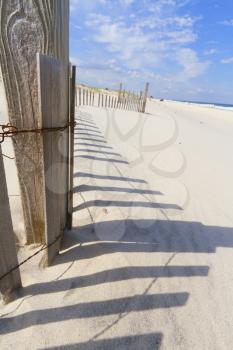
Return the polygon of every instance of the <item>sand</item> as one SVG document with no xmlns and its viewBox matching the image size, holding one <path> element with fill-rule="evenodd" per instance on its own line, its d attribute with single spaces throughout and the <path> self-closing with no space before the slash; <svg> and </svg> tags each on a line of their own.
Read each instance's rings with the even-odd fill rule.
<svg viewBox="0 0 233 350">
<path fill-rule="evenodd" d="M 233 112 L 223 110 L 168 101 L 161 102 L 152 100 L 148 103 L 147 114 L 124 111 L 109 111 L 96 108 L 81 108 L 77 113 L 78 124 L 75 137 L 74 212 L 74 230 L 66 233 L 62 250 L 53 267 L 43 270 L 36 267 L 40 257 L 21 267 L 24 287 L 18 299 L 0 309 L 0 313 L 5 315 L 0 320 L 0 349 L 7 349 L 133 349 L 182 349 L 186 350 L 231 349 L 233 340 L 233 185 Z M 30 254 L 34 250 L 27 249 L 26 254 Z"/>
</svg>

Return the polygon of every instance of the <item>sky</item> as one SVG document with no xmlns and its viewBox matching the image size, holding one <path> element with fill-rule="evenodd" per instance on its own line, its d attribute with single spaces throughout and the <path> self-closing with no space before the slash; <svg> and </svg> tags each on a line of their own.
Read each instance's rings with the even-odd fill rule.
<svg viewBox="0 0 233 350">
<path fill-rule="evenodd" d="M 162 98 L 192 101 L 216 102 L 233 104 L 233 0 L 70 0 L 70 59 L 72 63 L 77 65 L 77 76 L 78 82 L 98 87 L 105 87 L 117 89 L 121 81 L 125 89 L 137 92 L 143 90 L 146 82 L 150 82 L 150 94 L 156 98 Z"/>
</svg>

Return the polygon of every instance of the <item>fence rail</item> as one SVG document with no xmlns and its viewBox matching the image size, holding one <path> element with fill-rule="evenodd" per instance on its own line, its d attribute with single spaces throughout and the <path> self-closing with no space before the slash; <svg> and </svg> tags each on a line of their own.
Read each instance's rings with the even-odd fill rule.
<svg viewBox="0 0 233 350">
<path fill-rule="evenodd" d="M 91 89 L 86 88 L 76 87 L 76 106 L 92 106 L 104 108 L 117 109 L 127 110 L 131 111 L 144 112 L 143 107 L 145 102 L 145 98 L 141 93 L 140 95 L 128 93 L 129 92 L 121 92 L 120 90 L 118 95 L 109 93 L 104 93 L 96 92 Z"/>
</svg>

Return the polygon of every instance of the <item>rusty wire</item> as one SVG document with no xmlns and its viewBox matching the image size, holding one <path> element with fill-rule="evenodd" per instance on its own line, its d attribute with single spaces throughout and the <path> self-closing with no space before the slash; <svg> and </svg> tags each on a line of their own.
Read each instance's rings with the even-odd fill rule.
<svg viewBox="0 0 233 350">
<path fill-rule="evenodd" d="M 63 131 L 69 127 L 71 126 L 75 127 L 76 126 L 76 122 L 72 123 L 70 121 L 67 125 L 60 127 L 48 127 L 33 129 L 19 129 L 15 126 L 10 124 L 11 123 L 4 124 L 0 124 L 0 127 L 2 131 L 0 131 L 0 145 L 4 142 L 6 138 L 10 138 L 20 134 L 31 133 L 35 133 L 40 134 L 46 132 L 52 132 Z M 0 153 L 2 156 L 12 160 L 16 158 L 15 157 L 11 157 L 3 153 Z"/>
<path fill-rule="evenodd" d="M 75 126 L 77 122 L 71 123 L 70 122 L 64 126 L 58 127 L 47 127 L 32 129 L 20 129 L 15 126 L 10 124 L 11 123 L 5 124 L 0 124 L 0 128 L 3 130 L 0 133 L 0 144 L 4 142 L 5 138 L 10 138 L 17 135 L 22 134 L 31 133 L 35 133 L 40 134 L 46 132 L 52 132 L 63 131 L 69 127 L 71 126 Z"/>
</svg>

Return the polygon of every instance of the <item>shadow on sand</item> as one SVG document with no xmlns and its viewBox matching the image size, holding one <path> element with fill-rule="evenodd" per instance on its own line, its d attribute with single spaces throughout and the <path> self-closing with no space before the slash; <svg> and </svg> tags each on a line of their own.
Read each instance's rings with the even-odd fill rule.
<svg viewBox="0 0 233 350">
<path fill-rule="evenodd" d="M 148 334 L 141 334 L 133 336 L 129 336 L 116 338 L 106 339 L 89 342 L 82 343 L 70 344 L 63 346 L 59 346 L 59 350 L 118 350 L 159 350 L 162 340 L 162 333 L 150 333 Z M 58 350 L 58 347 L 50 347 L 48 348 L 38 349 L 40 350 Z"/>
</svg>

